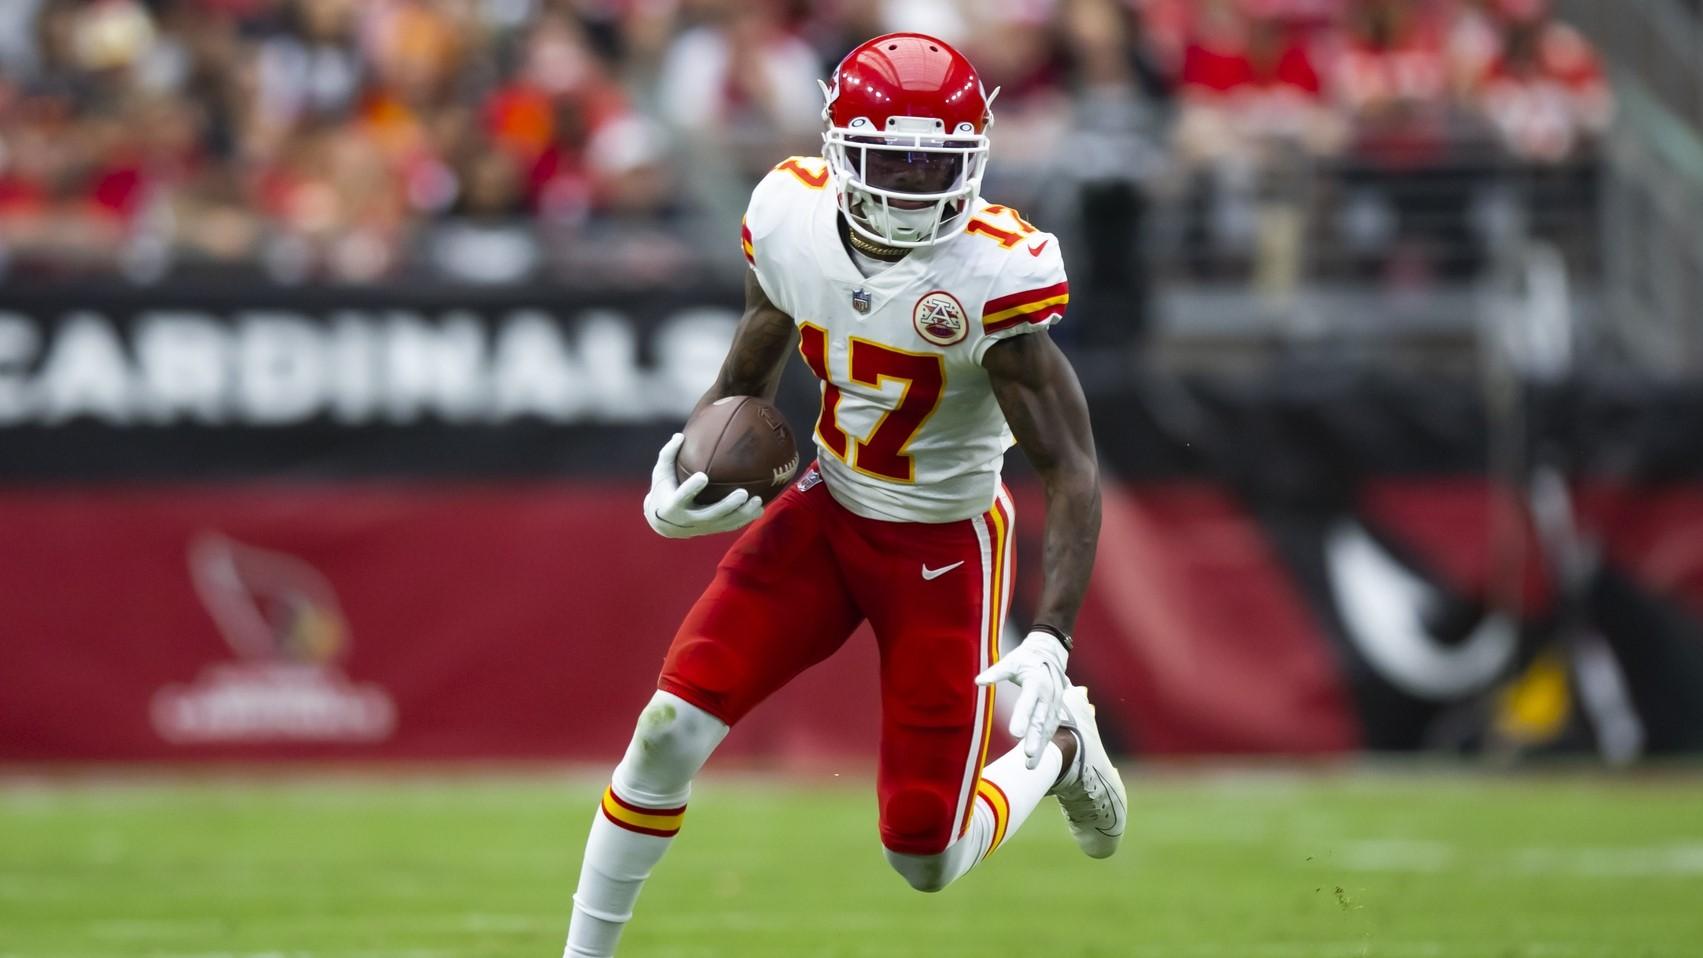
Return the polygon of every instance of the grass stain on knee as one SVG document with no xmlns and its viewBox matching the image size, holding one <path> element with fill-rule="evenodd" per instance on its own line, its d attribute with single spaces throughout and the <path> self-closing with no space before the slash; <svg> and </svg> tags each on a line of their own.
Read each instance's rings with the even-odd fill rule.
<svg viewBox="0 0 1703 958">
<path fill-rule="evenodd" d="M 671 703 L 658 703 L 646 707 L 640 717 L 638 741 L 641 750 L 649 752 L 658 745 L 654 736 L 673 723 L 678 715 L 676 707 Z"/>
</svg>

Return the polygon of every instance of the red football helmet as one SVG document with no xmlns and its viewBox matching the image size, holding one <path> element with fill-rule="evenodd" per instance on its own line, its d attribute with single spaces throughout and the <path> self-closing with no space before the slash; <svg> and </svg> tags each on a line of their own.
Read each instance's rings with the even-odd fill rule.
<svg viewBox="0 0 1703 958">
<path fill-rule="evenodd" d="M 824 84 L 824 152 L 842 211 L 852 229 L 876 243 L 905 248 L 929 246 L 950 239 L 965 228 L 977 198 L 989 150 L 990 105 L 998 91 L 988 94 L 971 62 L 945 42 L 923 34 L 897 33 L 871 39 L 851 51 L 834 71 L 831 84 Z"/>
</svg>

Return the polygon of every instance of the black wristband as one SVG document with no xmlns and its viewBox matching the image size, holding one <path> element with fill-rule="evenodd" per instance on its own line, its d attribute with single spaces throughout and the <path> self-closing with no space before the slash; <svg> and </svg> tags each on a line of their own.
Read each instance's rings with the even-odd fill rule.
<svg viewBox="0 0 1703 958">
<path fill-rule="evenodd" d="M 1072 637 L 1056 627 L 1041 623 L 1036 623 L 1031 625 L 1030 631 L 1044 632 L 1054 636 L 1063 646 L 1067 653 L 1073 651 L 1073 642 Z"/>
</svg>

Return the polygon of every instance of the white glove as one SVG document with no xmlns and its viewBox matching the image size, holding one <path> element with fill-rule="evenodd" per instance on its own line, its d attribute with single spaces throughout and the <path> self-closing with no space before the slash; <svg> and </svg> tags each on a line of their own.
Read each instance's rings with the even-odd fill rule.
<svg viewBox="0 0 1703 958">
<path fill-rule="evenodd" d="M 1062 717 L 1062 703 L 1069 684 L 1065 674 L 1068 651 L 1057 637 L 1047 631 L 1031 631 L 1018 648 L 976 677 L 975 684 L 987 686 L 1007 679 L 1020 686 L 1021 692 L 1011 714 L 1008 732 L 1021 740 L 1028 769 L 1038 767 L 1046 745 L 1056 733 Z"/>
<path fill-rule="evenodd" d="M 762 500 L 752 497 L 745 489 L 736 489 L 724 498 L 707 506 L 695 507 L 692 502 L 710 481 L 704 472 L 696 472 L 682 483 L 676 483 L 676 457 L 685 437 L 677 432 L 662 448 L 653 471 L 651 488 L 644 501 L 645 517 L 654 531 L 665 537 L 679 539 L 736 530 L 755 520 L 761 514 Z"/>
</svg>

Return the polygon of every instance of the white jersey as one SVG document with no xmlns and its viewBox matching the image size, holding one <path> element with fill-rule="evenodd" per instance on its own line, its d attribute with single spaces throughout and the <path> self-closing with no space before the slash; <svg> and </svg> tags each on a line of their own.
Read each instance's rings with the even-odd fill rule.
<svg viewBox="0 0 1703 958">
<path fill-rule="evenodd" d="M 1011 209 L 978 201 L 966 231 L 943 243 L 914 250 L 894 265 L 865 278 L 842 242 L 826 164 L 820 157 L 794 157 L 777 166 L 754 190 L 742 229 L 743 250 L 771 303 L 791 316 L 800 331 L 800 351 L 822 384 L 822 405 L 815 432 L 820 470 L 834 498 L 855 514 L 875 519 L 934 523 L 961 520 L 989 510 L 998 489 L 1004 454 L 1014 441 L 980 360 L 995 341 L 1043 329 L 1062 318 L 1068 299 L 1068 285 L 1055 236 L 1035 229 Z"/>
</svg>

